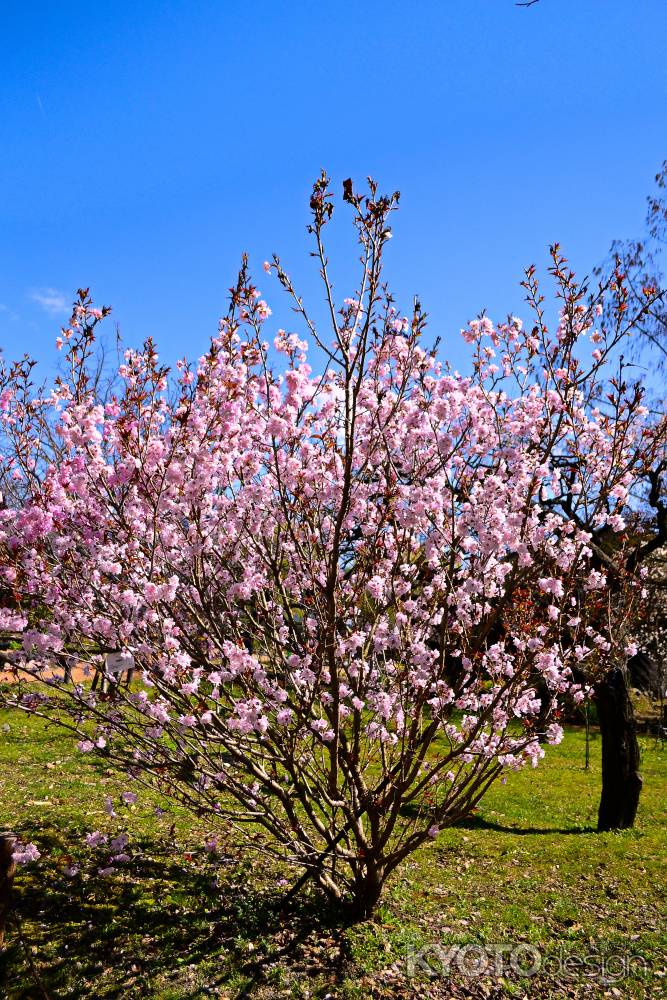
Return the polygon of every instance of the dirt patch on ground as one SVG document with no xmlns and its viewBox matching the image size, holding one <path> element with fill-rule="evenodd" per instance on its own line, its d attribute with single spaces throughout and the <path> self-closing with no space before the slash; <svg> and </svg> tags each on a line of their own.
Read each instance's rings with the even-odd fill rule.
<svg viewBox="0 0 667 1000">
<path fill-rule="evenodd" d="M 54 667 L 42 672 L 39 678 L 36 678 L 30 674 L 22 670 L 17 671 L 4 665 L 0 672 L 0 683 L 5 684 L 10 684 L 17 683 L 20 679 L 24 682 L 31 683 L 63 676 L 62 668 Z M 83 683 L 92 681 L 95 671 L 83 664 L 77 664 L 71 671 L 70 677 L 73 683 Z"/>
</svg>

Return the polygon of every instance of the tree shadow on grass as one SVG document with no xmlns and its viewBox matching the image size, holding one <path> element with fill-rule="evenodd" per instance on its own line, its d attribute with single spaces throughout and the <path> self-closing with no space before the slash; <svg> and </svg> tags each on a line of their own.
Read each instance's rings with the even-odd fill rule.
<svg viewBox="0 0 667 1000">
<path fill-rule="evenodd" d="M 97 873 L 98 864 L 87 861 L 76 875 L 66 875 L 63 868 L 70 860 L 61 854 L 57 861 L 52 856 L 63 849 L 63 837 L 55 828 L 44 827 L 38 839 L 43 858 L 17 874 L 13 904 L 21 923 L 8 925 L 7 950 L 0 958 L 0 979 L 14 1000 L 33 1000 L 44 995 L 25 955 L 29 949 L 38 977 L 51 1000 L 61 996 L 102 999 L 156 996 L 201 997 L 215 995 L 215 988 L 233 977 L 240 997 L 248 995 L 259 983 L 268 982 L 273 964 L 290 955 L 295 972 L 306 960 L 301 953 L 303 943 L 313 934 L 330 943 L 319 970 L 336 976 L 344 959 L 340 915 L 314 890 L 295 901 L 288 914 L 281 912 L 279 895 L 268 867 L 221 856 L 217 863 L 151 842 L 136 842 L 133 861 L 104 878 Z"/>
<path fill-rule="evenodd" d="M 500 824 L 486 819 L 481 816 L 474 815 L 455 823 L 456 827 L 470 830 L 481 829 L 486 829 L 504 833 L 509 833 L 517 835 L 572 835 L 587 834 L 596 832 L 596 827 L 586 826 L 563 828 L 557 828 L 525 827 Z"/>
<path fill-rule="evenodd" d="M 473 830 L 486 829 L 504 833 L 511 833 L 517 835 L 544 835 L 553 834 L 572 835 L 596 832 L 596 828 L 591 826 L 567 827 L 569 828 L 526 827 L 500 824 L 485 818 L 476 813 L 463 819 L 459 819 L 450 824 L 442 823 L 445 827 L 449 825 L 453 828 Z M 400 815 L 414 820 L 420 813 L 420 806 L 413 803 L 409 803 L 401 807 Z"/>
</svg>

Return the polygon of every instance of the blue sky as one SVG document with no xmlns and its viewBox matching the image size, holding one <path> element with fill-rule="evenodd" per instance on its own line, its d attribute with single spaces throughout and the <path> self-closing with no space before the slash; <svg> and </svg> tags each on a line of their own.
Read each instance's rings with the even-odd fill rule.
<svg viewBox="0 0 667 1000">
<path fill-rule="evenodd" d="M 416 291 L 431 316 L 431 335 L 440 334 L 455 362 L 461 355 L 457 330 L 484 307 L 496 318 L 522 310 L 519 282 L 524 264 L 545 265 L 548 243 L 559 240 L 578 273 L 585 273 L 604 256 L 612 238 L 641 233 L 646 195 L 667 149 L 667 66 L 661 50 L 667 31 L 665 0 L 545 0 L 523 10 L 509 0 L 445 0 L 426 2 L 219 2 L 19 2 L 4 0 L 0 17 L 2 80 L 0 92 L 0 218 L 0 343 L 10 358 L 26 350 L 45 360 L 77 286 L 89 285 L 96 300 L 111 305 L 125 341 L 133 345 L 151 333 L 166 359 L 201 353 L 215 329 L 242 250 L 248 250 L 269 303 L 277 307 L 280 291 L 261 273 L 261 262 L 276 249 L 318 312 L 320 300 L 305 232 L 309 184 L 325 165 L 339 190 L 343 178 L 374 175 L 386 189 L 401 188 L 402 204 L 388 261 L 388 277 L 406 305 Z M 332 236 L 331 256 L 350 260 L 350 246 L 342 212 Z M 340 283 L 340 298 L 352 290 Z"/>
</svg>

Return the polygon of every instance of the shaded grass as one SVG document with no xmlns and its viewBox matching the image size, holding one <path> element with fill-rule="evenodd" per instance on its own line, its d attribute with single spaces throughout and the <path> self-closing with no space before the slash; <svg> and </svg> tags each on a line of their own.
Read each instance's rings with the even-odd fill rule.
<svg viewBox="0 0 667 1000">
<path fill-rule="evenodd" d="M 443 831 L 435 841 L 415 854 L 396 874 L 373 921 L 348 927 L 312 891 L 288 914 L 281 912 L 279 878 L 284 874 L 269 863 L 247 858 L 232 838 L 221 842 L 220 852 L 211 858 L 202 847 L 212 827 L 171 804 L 143 792 L 136 806 L 120 806 L 121 778 L 81 757 L 62 733 L 37 719 L 0 713 L 10 732 L 0 732 L 0 824 L 37 843 L 43 857 L 16 875 L 16 898 L 21 930 L 11 924 L 4 958 L 7 997 L 28 1000 L 43 995 L 26 959 L 26 948 L 48 996 L 89 998 L 144 997 L 156 1000 L 212 996 L 376 998 L 383 997 L 529 997 L 662 997 L 665 947 L 663 889 L 665 882 L 664 822 L 667 805 L 666 749 L 651 738 L 643 741 L 644 790 L 635 830 L 597 835 L 595 827 L 599 787 L 599 738 L 593 737 L 590 772 L 584 771 L 584 732 L 573 728 L 536 771 L 523 771 L 491 789 L 480 808 L 463 826 Z M 570 977 L 551 970 L 527 979 L 515 974 L 468 979 L 456 968 L 448 975 L 427 976 L 418 962 L 416 979 L 407 979 L 407 956 L 417 949 L 478 944 L 524 943 L 538 949 L 546 962 L 564 955 L 632 953 L 646 964 L 627 978 L 606 982 L 579 972 Z M 92 850 L 83 845 L 84 832 L 128 830 L 130 860 L 104 878 L 97 871 L 108 864 L 108 847 Z M 113 799 L 117 816 L 112 820 L 103 808 L 105 795 Z M 429 960 L 438 973 L 442 969 L 431 953 Z"/>
</svg>

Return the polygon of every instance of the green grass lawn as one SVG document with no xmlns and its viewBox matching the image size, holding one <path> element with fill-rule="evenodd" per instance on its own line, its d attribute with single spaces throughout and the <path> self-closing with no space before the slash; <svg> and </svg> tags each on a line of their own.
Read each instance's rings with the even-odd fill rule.
<svg viewBox="0 0 667 1000">
<path fill-rule="evenodd" d="M 169 803 L 142 794 L 136 805 L 119 805 L 123 780 L 87 762 L 60 732 L 24 715 L 0 713 L 0 825 L 37 844 L 43 856 L 19 871 L 15 881 L 16 918 L 9 924 L 4 961 L 5 995 L 12 1000 L 77 997 L 106 998 L 295 997 L 352 1000 L 391 997 L 666 997 L 664 912 L 667 749 L 651 738 L 643 740 L 644 787 L 636 829 L 602 836 L 594 832 L 599 791 L 599 739 L 593 734 L 590 771 L 584 771 L 584 731 L 572 729 L 536 771 L 524 771 L 492 789 L 469 823 L 446 831 L 398 870 L 373 921 L 341 929 L 313 892 L 287 915 L 275 906 L 280 873 L 263 859 L 246 857 L 234 842 L 222 842 L 217 856 L 209 856 L 202 846 L 212 828 Z M 536 948 L 547 967 L 530 978 L 511 970 L 503 975 L 465 976 L 455 960 L 445 975 L 433 946 L 516 944 L 529 964 Z M 130 859 L 104 878 L 97 873 L 109 855 L 83 845 L 85 831 L 128 832 Z M 424 948 L 437 975 L 429 976 L 418 958 Z M 117 816 L 112 820 L 104 810 L 105 795 L 113 797 Z M 625 956 L 634 956 L 630 974 L 619 978 Z M 589 955 L 587 969 L 573 967 Z M 562 959 L 569 956 L 570 970 L 563 971 Z M 598 971 L 604 960 L 607 977 Z"/>
</svg>

